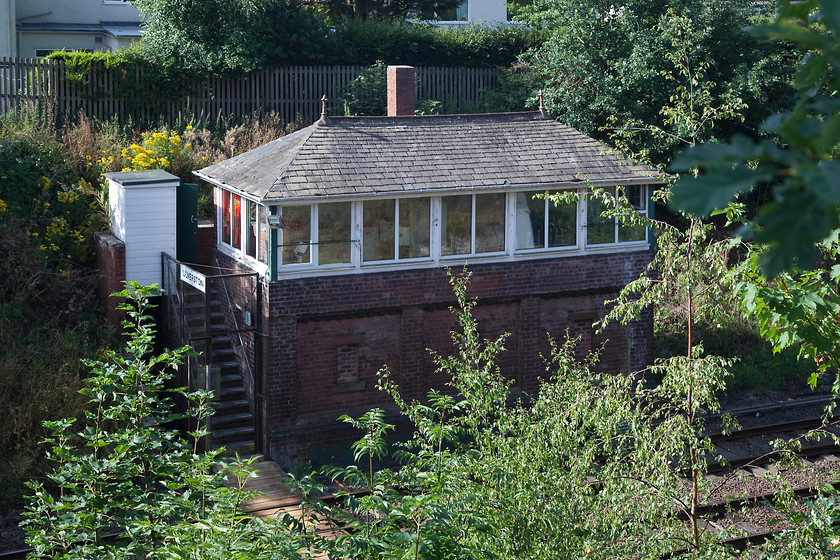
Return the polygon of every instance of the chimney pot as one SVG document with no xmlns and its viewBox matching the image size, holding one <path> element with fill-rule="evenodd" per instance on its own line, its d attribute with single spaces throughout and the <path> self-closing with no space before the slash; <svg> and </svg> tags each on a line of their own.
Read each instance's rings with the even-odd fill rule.
<svg viewBox="0 0 840 560">
<path fill-rule="evenodd" d="M 387 98 L 388 116 L 396 116 L 413 115 L 415 110 L 416 95 L 415 92 L 415 70 L 413 66 L 396 65 L 387 67 Z"/>
</svg>

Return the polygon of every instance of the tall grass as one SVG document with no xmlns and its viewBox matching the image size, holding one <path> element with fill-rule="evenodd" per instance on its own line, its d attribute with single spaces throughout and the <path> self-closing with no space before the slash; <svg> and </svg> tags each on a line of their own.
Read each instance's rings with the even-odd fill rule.
<svg viewBox="0 0 840 560">
<path fill-rule="evenodd" d="M 82 414 L 82 400 L 78 392 L 86 375 L 81 359 L 95 356 L 115 340 L 111 328 L 105 324 L 94 298 L 95 274 L 78 267 L 60 272 L 46 265 L 37 248 L 23 228 L 10 219 L 0 222 L 0 364 L 0 400 L 3 412 L 0 416 L 0 485 L 0 502 L 15 502 L 25 490 L 23 481 L 39 476 L 44 466 L 44 449 L 40 442 L 46 434 L 42 426 L 43 421 Z"/>
</svg>

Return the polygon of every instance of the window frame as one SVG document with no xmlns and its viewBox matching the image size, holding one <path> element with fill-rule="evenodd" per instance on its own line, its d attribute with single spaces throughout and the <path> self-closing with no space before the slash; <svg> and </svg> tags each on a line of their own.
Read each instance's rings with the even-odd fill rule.
<svg viewBox="0 0 840 560">
<path fill-rule="evenodd" d="M 514 249 L 514 254 L 521 255 L 528 255 L 546 253 L 571 252 L 581 250 L 582 215 L 586 213 L 586 205 L 583 199 L 584 192 L 578 187 L 564 188 L 537 190 L 520 190 L 513 193 L 514 198 L 513 221 L 512 228 L 514 232 L 512 242 Z M 526 196 L 533 192 L 532 199 L 538 194 L 546 195 L 542 198 L 543 204 L 543 247 L 537 247 L 519 248 L 518 229 L 519 210 L 518 198 L 521 193 Z M 551 208 L 555 206 L 548 196 L 563 192 L 574 192 L 576 196 L 574 207 L 575 222 L 573 228 L 575 233 L 574 243 L 567 245 L 551 246 L 549 242 L 550 236 L 550 218 Z"/>
<path fill-rule="evenodd" d="M 357 202 L 359 219 L 358 224 L 360 231 L 358 238 L 361 245 L 359 259 L 362 267 L 412 262 L 427 262 L 432 260 L 435 252 L 434 235 L 434 218 L 435 196 L 426 196 L 383 198 L 368 199 Z M 393 241 L 394 245 L 393 258 L 389 259 L 365 260 L 364 255 L 365 244 L 364 227 L 364 205 L 369 202 L 378 202 L 381 201 L 393 201 L 394 215 L 394 222 Z M 413 257 L 400 257 L 401 200 L 428 200 L 429 208 L 428 225 L 429 255 Z"/>
<path fill-rule="evenodd" d="M 468 258 L 480 258 L 507 255 L 510 239 L 508 221 L 510 197 L 506 191 L 488 191 L 486 192 L 472 192 L 461 194 L 450 194 L 437 197 L 438 205 L 438 232 L 437 255 L 440 261 L 447 261 Z M 443 199 L 448 198 L 460 197 L 461 196 L 470 196 L 470 251 L 466 253 L 457 253 L 443 254 Z M 504 199 L 501 216 L 503 220 L 502 229 L 504 237 L 502 249 L 495 251 L 476 252 L 477 241 L 476 237 L 477 223 L 476 205 L 478 196 L 487 196 L 502 195 Z"/>
<path fill-rule="evenodd" d="M 618 215 L 613 217 L 613 241 L 604 243 L 589 243 L 589 201 L 590 189 L 586 189 L 584 193 L 585 202 L 583 210 L 585 221 L 582 250 L 596 251 L 603 249 L 630 246 L 642 246 L 649 245 L 649 228 L 645 227 L 643 239 L 624 241 L 620 241 L 621 226 Z M 648 216 L 650 201 L 650 184 L 628 184 L 626 185 L 612 185 L 598 188 L 605 190 L 613 190 L 613 197 L 618 201 L 618 192 L 627 188 L 639 187 L 640 193 L 640 206 L 630 203 L 643 218 Z"/>
<path fill-rule="evenodd" d="M 428 192 L 411 196 L 376 197 L 364 199 L 340 198 L 325 200 L 302 200 L 284 204 L 267 205 L 255 198 L 217 185 L 216 207 L 217 213 L 217 240 L 219 247 L 258 270 L 275 270 L 278 277 L 302 272 L 384 270 L 407 266 L 425 267 L 461 261 L 496 261 L 566 254 L 582 255 L 604 251 L 649 246 L 650 233 L 645 227 L 643 239 L 620 241 L 620 228 L 617 216 L 613 221 L 613 241 L 606 243 L 589 243 L 589 187 L 582 185 L 540 189 L 536 186 L 514 190 L 478 189 L 462 192 L 454 191 L 438 194 Z M 325 204 L 348 204 L 350 219 L 349 230 L 350 262 L 320 264 L 319 237 L 320 208 Z M 393 204 L 394 218 L 393 239 L 393 258 L 364 261 L 364 205 L 373 201 L 388 201 Z M 428 256 L 400 258 L 401 207 L 407 200 L 428 200 Z M 443 211 L 446 198 L 457 196 L 470 196 L 470 252 L 443 255 Z M 307 262 L 284 262 L 284 229 L 268 223 L 268 217 L 276 213 L 282 217 L 285 208 L 308 208 L 309 230 Z M 480 203 L 479 196 L 503 196 L 504 206 L 499 217 L 503 221 L 500 225 L 504 235 L 503 248 L 497 251 L 476 252 L 478 224 L 476 209 Z M 543 193 L 543 247 L 517 248 L 519 201 L 520 195 Z M 576 192 L 574 228 L 576 232 L 574 245 L 550 246 L 552 204 L 547 195 L 563 192 Z M 646 217 L 650 207 L 650 184 L 631 184 L 600 187 L 618 193 L 619 189 L 638 188 L 640 195 L 636 211 Z M 240 202 L 239 230 L 240 234 L 239 248 L 235 244 L 234 204 L 237 196 Z M 257 230 L 255 240 L 250 238 L 250 207 L 256 207 Z M 231 225 L 225 240 L 223 201 L 228 198 L 227 214 Z M 425 245 L 423 236 L 411 236 L 419 239 L 418 247 Z M 253 255 L 249 255 L 250 245 L 254 240 Z M 259 239 L 264 225 L 265 240 Z M 495 203 L 487 206 L 495 211 Z M 492 235 L 486 239 L 493 244 Z M 410 220 L 408 213 L 402 219 Z"/>
<path fill-rule="evenodd" d="M 232 254 L 262 269 L 267 269 L 271 252 L 270 231 L 267 219 L 268 207 L 260 203 L 258 199 L 249 197 L 237 192 L 222 188 L 217 188 L 216 206 L 217 244 Z M 255 237 L 255 257 L 248 254 L 250 220 L 249 207 L 252 203 L 256 208 L 256 217 L 257 231 Z M 236 230 L 233 218 L 234 197 L 238 197 L 240 202 L 240 211 L 239 228 L 240 242 L 237 248 L 233 243 L 233 237 Z M 226 194 L 230 203 L 227 212 L 230 223 L 230 233 L 227 240 L 224 236 L 223 216 L 226 212 L 223 204 Z M 264 223 L 266 237 L 264 246 L 261 242 L 260 235 Z M 265 260 L 262 260 L 262 247 L 265 247 Z"/>
</svg>

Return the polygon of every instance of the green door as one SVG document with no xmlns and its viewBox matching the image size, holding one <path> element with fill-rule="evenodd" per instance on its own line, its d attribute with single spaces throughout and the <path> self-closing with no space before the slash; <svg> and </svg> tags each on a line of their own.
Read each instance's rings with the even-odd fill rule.
<svg viewBox="0 0 840 560">
<path fill-rule="evenodd" d="M 177 240 L 176 244 L 177 258 L 181 262 L 193 264 L 197 263 L 197 244 L 198 218 L 197 214 L 198 196 L 198 185 L 193 183 L 183 183 L 178 186 L 176 198 Z"/>
</svg>

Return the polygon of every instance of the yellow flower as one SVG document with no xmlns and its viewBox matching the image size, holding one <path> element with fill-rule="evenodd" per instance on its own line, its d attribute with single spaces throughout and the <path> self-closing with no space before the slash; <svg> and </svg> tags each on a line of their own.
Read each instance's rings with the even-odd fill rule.
<svg viewBox="0 0 840 560">
<path fill-rule="evenodd" d="M 192 125 L 187 125 L 186 128 L 186 130 L 191 130 L 193 129 Z"/>
</svg>

